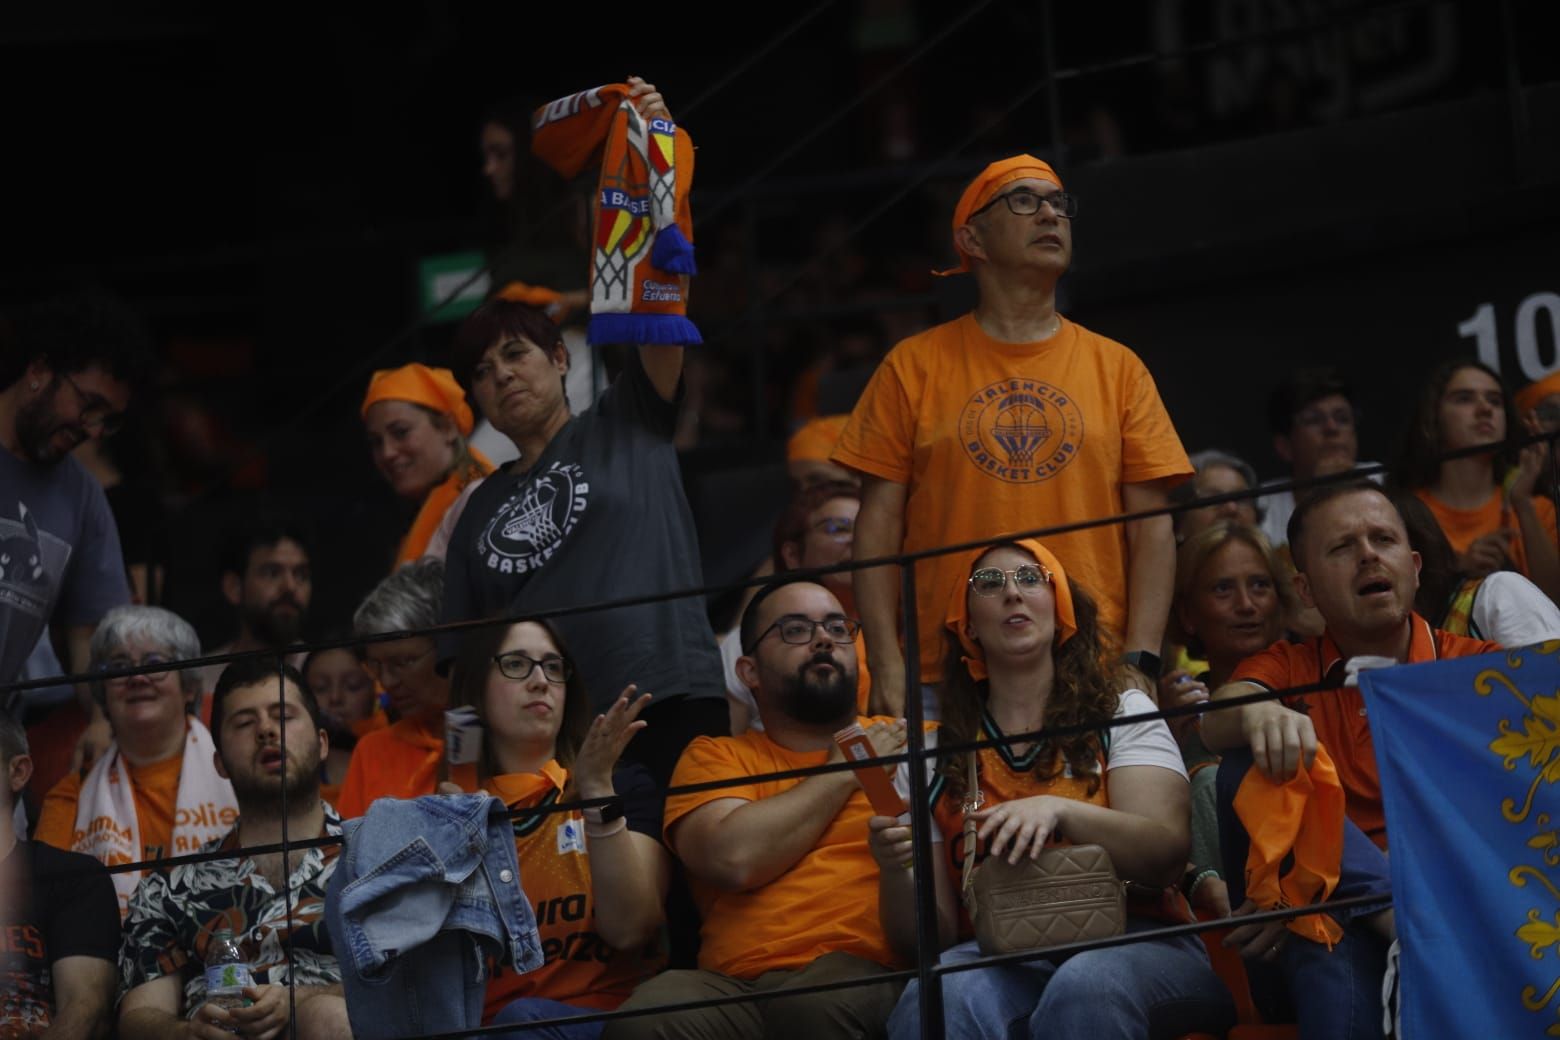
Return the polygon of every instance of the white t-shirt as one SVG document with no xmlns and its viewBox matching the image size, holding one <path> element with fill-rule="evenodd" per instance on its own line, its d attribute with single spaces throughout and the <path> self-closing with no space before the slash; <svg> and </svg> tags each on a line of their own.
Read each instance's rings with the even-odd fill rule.
<svg viewBox="0 0 1560 1040">
<path fill-rule="evenodd" d="M 1111 727 L 1106 759 L 1106 771 L 1129 766 L 1154 766 L 1172 771 L 1186 781 L 1188 776 L 1180 750 L 1165 721 L 1159 717 L 1139 722 L 1128 722 Z M 1130 688 L 1121 695 L 1114 718 L 1119 719 L 1155 712 L 1160 710 L 1144 692 Z M 896 773 L 895 785 L 902 797 L 909 801 L 908 763 L 900 766 Z M 926 762 L 928 786 L 935 780 L 935 759 Z M 932 731 L 925 736 L 928 749 L 936 747 L 937 731 Z M 941 843 L 943 839 L 939 829 L 933 826 L 931 836 L 932 843 Z"/>
<path fill-rule="evenodd" d="M 1511 571 L 1496 571 L 1487 576 L 1477 590 L 1470 618 L 1470 635 L 1499 643 L 1505 647 L 1517 647 L 1560 638 L 1560 608 L 1526 577 Z"/>
</svg>

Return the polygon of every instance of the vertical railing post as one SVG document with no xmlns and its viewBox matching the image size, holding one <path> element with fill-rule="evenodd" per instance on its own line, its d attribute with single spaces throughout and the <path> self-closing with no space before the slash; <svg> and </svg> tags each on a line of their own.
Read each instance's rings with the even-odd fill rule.
<svg viewBox="0 0 1560 1040">
<path fill-rule="evenodd" d="M 297 1037 L 296 974 L 293 963 L 293 902 L 291 884 L 291 852 L 289 838 L 289 809 L 287 795 L 289 762 L 287 744 L 286 653 L 278 649 L 276 653 L 276 670 L 278 681 L 278 723 L 280 735 L 281 774 L 280 807 L 282 826 L 281 836 L 282 854 L 281 858 L 284 890 L 284 923 L 283 951 L 288 977 L 288 996 L 289 1036 Z"/>
<path fill-rule="evenodd" d="M 1063 130 L 1059 90 L 1056 79 L 1057 62 L 1054 35 L 1054 13 L 1052 0 L 1041 0 L 1043 61 L 1047 95 L 1048 117 L 1050 123 L 1052 159 L 1059 166 L 1065 166 L 1067 158 Z"/>
<path fill-rule="evenodd" d="M 904 693 L 909 749 L 908 774 L 914 843 L 917 937 L 917 969 L 919 980 L 919 1005 L 922 1040 L 943 1040 L 944 1028 L 941 977 L 932 971 L 937 963 L 940 949 L 930 830 L 934 823 L 931 817 L 925 767 L 926 745 L 924 731 L 924 712 L 919 671 L 920 654 L 916 604 L 917 594 L 914 562 L 901 562 L 901 571 L 904 630 Z"/>
</svg>

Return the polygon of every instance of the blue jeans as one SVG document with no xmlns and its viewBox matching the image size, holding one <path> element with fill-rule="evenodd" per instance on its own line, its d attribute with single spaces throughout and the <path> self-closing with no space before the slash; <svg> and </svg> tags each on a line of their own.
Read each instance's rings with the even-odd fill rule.
<svg viewBox="0 0 1560 1040">
<path fill-rule="evenodd" d="M 943 976 L 944 1021 L 948 1040 L 1085 1037 L 1094 1040 L 1156 1040 L 1199 1031 L 1222 1035 L 1236 1020 L 1231 996 L 1210 966 L 1200 939 L 1193 935 L 1151 940 L 1075 954 L 1058 964 L 1045 960 L 972 970 Z M 888 1021 L 889 1040 L 919 1040 L 921 1018 L 918 981 L 910 981 Z M 964 963 L 981 957 L 975 942 L 968 940 L 942 953 L 940 964 Z M 1150 930 L 1159 924 L 1131 918 L 1127 932 Z"/>
<path fill-rule="evenodd" d="M 529 997 L 515 1000 L 504 1007 L 492 1020 L 491 1025 L 524 1023 L 587 1013 L 587 1009 L 540 997 Z M 605 1026 L 605 1022 L 599 1020 L 577 1024 L 561 1024 L 529 1029 L 517 1029 L 511 1032 L 491 1035 L 487 1040 L 598 1040 Z"/>
<path fill-rule="evenodd" d="M 1361 920 L 1389 905 L 1390 883 L 1387 856 L 1351 821 L 1345 818 L 1339 882 L 1331 898 L 1378 895 L 1383 904 L 1337 911 L 1330 914 L 1345 928 L 1342 940 L 1331 948 L 1293 936 L 1282 945 L 1273 965 L 1249 960 L 1246 965 L 1254 1002 L 1269 1021 L 1297 1020 L 1302 1040 L 1378 1040 L 1383 1035 L 1381 993 L 1388 944 Z M 1235 795 L 1254 761 L 1248 749 L 1225 753 L 1217 778 L 1220 841 L 1231 905 L 1237 908 L 1245 899 L 1245 868 L 1251 842 L 1233 807 Z"/>
</svg>

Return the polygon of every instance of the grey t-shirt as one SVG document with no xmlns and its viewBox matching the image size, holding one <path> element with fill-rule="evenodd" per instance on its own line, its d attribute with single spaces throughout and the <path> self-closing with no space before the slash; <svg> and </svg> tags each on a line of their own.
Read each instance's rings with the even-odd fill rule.
<svg viewBox="0 0 1560 1040">
<path fill-rule="evenodd" d="M 14 681 L 50 621 L 67 626 L 96 624 L 110 608 L 129 602 L 130 592 L 117 529 L 102 488 L 73 457 L 51 466 L 35 466 L 0 446 L 0 683 Z M 12 697 L 0 693 L 0 704 L 9 706 Z"/>
<path fill-rule="evenodd" d="M 452 535 L 447 555 L 443 621 L 514 615 L 700 587 L 703 582 L 695 531 L 671 438 L 678 408 L 657 395 L 634 351 L 626 368 L 591 409 L 570 419 L 527 470 L 516 474 L 514 464 L 493 473 L 475 490 Z M 701 596 L 553 618 L 597 710 L 605 710 L 631 682 L 658 701 L 672 695 L 723 698 L 721 661 Z M 457 654 L 458 634 L 440 638 L 440 659 L 447 662 Z"/>
</svg>

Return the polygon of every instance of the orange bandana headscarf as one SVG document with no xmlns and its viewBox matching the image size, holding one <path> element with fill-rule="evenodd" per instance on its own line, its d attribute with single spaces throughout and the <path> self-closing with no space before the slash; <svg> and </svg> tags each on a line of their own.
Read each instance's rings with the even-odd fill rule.
<svg viewBox="0 0 1560 1040">
<path fill-rule="evenodd" d="M 1516 393 L 1514 400 L 1519 413 L 1525 414 L 1533 410 L 1546 398 L 1560 393 L 1560 370 L 1534 382 Z"/>
<path fill-rule="evenodd" d="M 1062 181 L 1049 164 L 1028 154 L 1022 154 L 989 164 L 965 189 L 955 209 L 951 225 L 960 262 L 956 267 L 932 273 L 941 276 L 970 272 L 969 258 L 957 245 L 957 230 L 968 223 L 972 215 L 982 209 L 1006 186 L 1016 181 L 1031 178 L 1049 181 L 1062 188 Z"/>
<path fill-rule="evenodd" d="M 1032 538 L 1018 540 L 1013 543 L 1031 554 L 1049 574 L 1055 605 L 1055 631 L 1054 646 L 1061 646 L 1077 632 L 1077 626 L 1071 590 L 1065 570 L 1055 555 L 1037 540 Z M 983 650 L 968 632 L 967 596 L 969 591 L 967 582 L 961 582 L 952 590 L 946 614 L 946 627 L 956 635 L 965 653 L 962 659 L 973 679 L 980 681 L 988 677 Z M 978 560 L 992 549 L 988 547 L 972 551 L 966 558 L 966 573 L 972 573 Z"/>
<path fill-rule="evenodd" d="M 812 419 L 796 431 L 787 442 L 787 461 L 809 460 L 828 461 L 849 419 L 849 415 L 834 415 Z"/>
<path fill-rule="evenodd" d="M 462 436 L 470 436 L 474 425 L 474 415 L 450 369 L 430 367 L 417 362 L 394 369 L 378 370 L 373 373 L 360 411 L 365 418 L 372 404 L 388 400 L 404 401 L 420 405 L 450 417 Z"/>
</svg>

